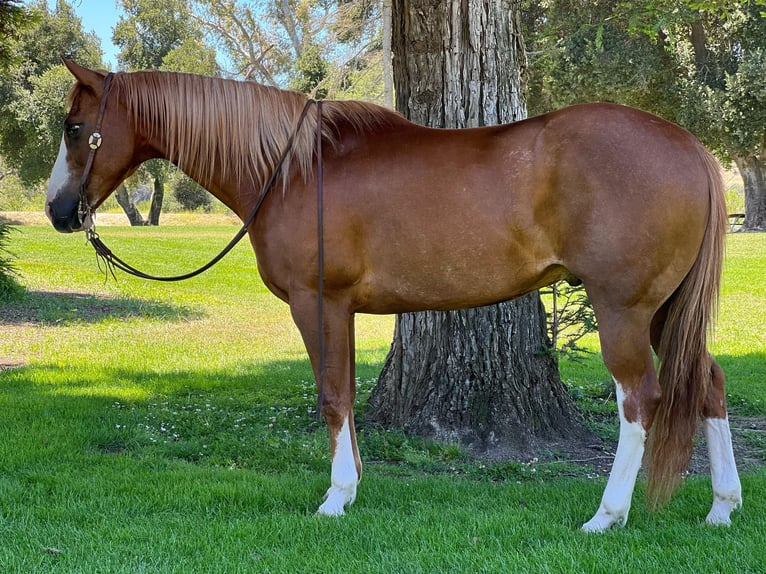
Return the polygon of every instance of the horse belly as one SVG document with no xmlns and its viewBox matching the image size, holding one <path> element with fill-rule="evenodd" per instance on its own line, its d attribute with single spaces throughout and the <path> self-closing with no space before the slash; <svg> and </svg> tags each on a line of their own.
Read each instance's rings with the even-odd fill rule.
<svg viewBox="0 0 766 574">
<path fill-rule="evenodd" d="M 518 151 L 507 142 L 495 139 L 491 132 L 453 133 L 455 141 L 432 150 L 425 144 L 415 148 L 402 145 L 388 154 L 380 154 L 377 173 L 355 172 L 354 183 L 337 203 L 346 207 L 337 216 L 349 237 L 351 227 L 357 240 L 353 258 L 364 262 L 356 298 L 361 312 L 385 313 L 466 308 L 499 302 L 524 294 L 550 282 L 560 270 L 548 231 L 537 224 L 535 215 L 540 198 L 532 186 L 535 165 L 526 149 Z M 421 155 L 401 157 L 402 150 L 418 149 Z M 433 138 L 441 134 L 428 132 Z"/>
<path fill-rule="evenodd" d="M 427 238 L 422 236 L 415 238 L 405 234 L 389 238 L 387 246 L 370 252 L 363 282 L 364 300 L 358 311 L 373 313 L 395 313 L 428 310 L 448 310 L 475 307 L 512 299 L 553 281 L 560 270 L 552 257 L 530 258 L 527 254 L 537 250 L 522 250 L 508 233 L 490 233 L 479 227 L 466 233 L 436 233 Z"/>
</svg>

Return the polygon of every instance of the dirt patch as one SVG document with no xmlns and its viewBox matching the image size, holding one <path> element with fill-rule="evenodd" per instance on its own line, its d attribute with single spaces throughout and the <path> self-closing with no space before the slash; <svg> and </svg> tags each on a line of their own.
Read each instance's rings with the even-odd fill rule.
<svg viewBox="0 0 766 574">
<path fill-rule="evenodd" d="M 748 417 L 731 415 L 729 419 L 735 460 L 739 471 L 744 472 L 766 465 L 766 417 Z M 604 441 L 599 444 L 579 444 L 572 442 L 559 445 L 558 456 L 565 462 L 591 467 L 594 474 L 607 476 L 611 469 L 617 446 L 617 441 Z M 703 431 L 699 429 L 688 471 L 690 475 L 709 475 L 710 469 L 706 442 Z"/>
<path fill-rule="evenodd" d="M 23 367 L 25 363 L 22 361 L 18 361 L 7 359 L 9 358 L 0 357 L 0 372 L 1 372 L 18 368 Z"/>
<path fill-rule="evenodd" d="M 766 465 L 766 417 L 750 417 L 730 416 L 729 420 L 731 430 L 735 461 L 740 472 Z M 709 474 L 710 470 L 704 433 L 700 432 L 698 441 L 695 448 L 689 470 L 690 474 Z"/>
</svg>

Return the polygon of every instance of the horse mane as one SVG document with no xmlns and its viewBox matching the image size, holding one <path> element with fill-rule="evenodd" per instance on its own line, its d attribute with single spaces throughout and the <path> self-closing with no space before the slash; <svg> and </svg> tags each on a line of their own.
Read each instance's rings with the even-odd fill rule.
<svg viewBox="0 0 766 574">
<path fill-rule="evenodd" d="M 183 73 L 146 71 L 115 74 L 112 88 L 126 105 L 135 130 L 151 138 L 159 135 L 167 145 L 167 158 L 184 171 L 209 182 L 217 165 L 225 177 L 233 176 L 242 184 L 247 177 L 253 185 L 261 186 L 270 176 L 297 125 L 298 119 L 308 99 L 305 95 L 258 84 Z M 365 132 L 404 120 L 397 113 L 377 105 L 356 101 L 328 101 L 323 103 L 323 141 L 333 146 L 338 144 L 344 128 L 348 127 L 357 132 Z M 305 179 L 310 175 L 314 158 L 317 120 L 316 111 L 310 110 L 282 169 L 282 185 L 286 185 L 294 170 Z"/>
</svg>

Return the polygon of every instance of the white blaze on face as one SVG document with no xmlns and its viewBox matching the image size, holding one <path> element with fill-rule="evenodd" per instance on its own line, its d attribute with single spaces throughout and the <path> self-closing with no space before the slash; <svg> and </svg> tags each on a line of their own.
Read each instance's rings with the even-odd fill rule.
<svg viewBox="0 0 766 574">
<path fill-rule="evenodd" d="M 49 180 L 45 211 L 51 221 L 52 219 L 52 214 L 48 205 L 52 201 L 54 200 L 61 188 L 65 186 L 70 177 L 70 173 L 68 167 L 66 159 L 67 151 L 63 135 L 62 136 L 59 152 Z"/>
<path fill-rule="evenodd" d="M 359 479 L 357 473 L 348 419 L 346 418 L 336 438 L 336 446 L 332 461 L 331 480 L 331 486 L 327 492 L 325 501 L 316 512 L 321 515 L 336 516 L 343 515 L 345 506 L 354 502 L 356 495 L 356 490 Z"/>
</svg>

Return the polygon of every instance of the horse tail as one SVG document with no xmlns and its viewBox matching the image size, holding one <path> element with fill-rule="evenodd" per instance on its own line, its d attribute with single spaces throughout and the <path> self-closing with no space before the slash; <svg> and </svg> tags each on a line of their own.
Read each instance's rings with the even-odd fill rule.
<svg viewBox="0 0 766 574">
<path fill-rule="evenodd" d="M 661 398 L 652 427 L 647 452 L 649 458 L 647 496 L 650 507 L 655 508 L 664 504 L 675 490 L 691 459 L 694 438 L 711 382 L 711 358 L 707 349 L 707 337 L 717 310 L 723 259 L 727 217 L 723 184 L 719 166 L 711 154 L 699 144 L 699 149 L 707 176 L 710 209 L 702 243 L 693 266 L 664 306 L 667 312 L 657 351 L 659 362 L 659 380 L 662 391 Z"/>
</svg>

